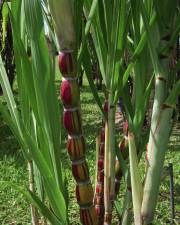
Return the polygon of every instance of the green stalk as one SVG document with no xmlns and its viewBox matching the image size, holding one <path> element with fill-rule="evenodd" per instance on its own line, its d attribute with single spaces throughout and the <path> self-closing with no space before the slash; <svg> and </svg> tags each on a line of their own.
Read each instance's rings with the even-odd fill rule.
<svg viewBox="0 0 180 225">
<path fill-rule="evenodd" d="M 123 225 L 129 225 L 131 221 L 132 217 L 132 192 L 131 187 L 130 174 L 129 172 L 127 179 L 127 188 L 124 199 L 123 208 L 121 223 Z"/>
<path fill-rule="evenodd" d="M 166 151 L 171 129 L 172 123 L 171 125 L 172 108 L 163 104 L 167 96 L 167 91 L 171 84 L 169 84 L 168 79 L 169 63 L 169 55 L 171 54 L 171 50 L 169 48 L 169 52 L 164 52 L 158 56 L 161 60 L 161 64 L 160 64 L 156 50 L 155 46 L 154 46 L 152 33 L 149 27 L 148 22 L 146 8 L 141 1 L 141 11 L 143 20 L 148 36 L 149 48 L 156 76 L 155 87 L 155 92 L 151 123 L 150 134 L 148 145 L 147 154 L 147 170 L 145 182 L 144 187 L 144 192 L 141 211 L 142 216 L 143 224 L 151 224 L 153 221 L 158 195 L 161 177 L 164 161 Z M 171 29 L 173 25 L 176 15 L 175 10 L 177 6 L 177 2 L 175 1 L 172 3 L 168 1 L 164 5 L 162 1 L 158 1 L 155 6 L 155 10 L 157 10 L 158 20 L 158 35 L 160 34 L 161 39 L 159 43 L 161 47 L 167 46 L 170 39 Z M 170 78 L 173 80 L 173 77 Z M 166 10 L 168 7 L 168 11 Z"/>
<path fill-rule="evenodd" d="M 156 126 L 154 130 L 151 129 L 150 137 L 148 145 L 148 168 L 146 176 L 146 179 L 144 187 L 144 195 L 143 199 L 141 212 L 144 224 L 148 224 L 152 223 L 154 215 L 157 200 L 159 191 L 160 180 L 163 169 L 165 154 L 167 147 L 170 135 L 171 127 L 171 122 L 172 112 L 173 112 L 172 108 L 166 108 L 162 109 L 158 119 L 157 120 Z"/>
<path fill-rule="evenodd" d="M 139 173 L 138 168 L 138 161 L 136 149 L 134 136 L 133 133 L 128 132 L 129 150 L 130 165 L 131 181 L 132 193 L 133 205 L 134 217 L 135 225 L 142 225 L 141 214 L 142 195 L 143 191 Z"/>
<path fill-rule="evenodd" d="M 109 144 L 109 128 L 108 123 L 106 120 L 105 127 L 105 151 L 104 168 L 104 198 L 105 214 L 105 222 L 107 219 L 107 224 L 109 221 L 109 215 L 111 218 L 111 212 L 110 195 L 110 189 L 109 191 L 110 185 L 110 173 L 109 175 L 110 170 L 110 166 L 109 151 L 110 153 Z"/>
<path fill-rule="evenodd" d="M 113 95 L 111 92 L 109 95 L 109 110 L 108 117 L 109 135 L 109 159 L 110 167 L 109 165 L 110 172 L 109 170 L 110 178 L 110 194 L 111 206 L 111 210 L 112 212 L 112 207 L 115 196 L 115 106 L 113 104 Z"/>
<path fill-rule="evenodd" d="M 34 177 L 33 166 L 33 162 L 31 161 L 28 162 L 29 179 L 29 190 L 34 193 L 35 193 L 35 186 Z M 37 209 L 31 204 L 30 203 L 31 217 L 32 221 L 32 225 L 39 225 L 38 215 L 37 213 Z"/>
<path fill-rule="evenodd" d="M 72 8 L 72 4 L 70 0 L 58 0 L 60 1 L 54 0 L 48 0 L 49 5 L 53 20 L 55 29 L 60 47 L 62 49 L 73 49 L 75 45 L 76 37 L 73 20 Z"/>
<path fill-rule="evenodd" d="M 156 75 L 155 86 L 155 93 L 152 114 L 150 133 L 148 144 L 147 155 L 147 169 L 145 182 L 144 187 L 144 191 L 141 212 L 142 219 L 144 224 L 151 224 L 153 220 L 158 196 L 161 177 L 164 161 L 166 151 L 171 129 L 171 124 L 172 108 L 167 108 L 163 106 L 164 101 L 167 96 L 167 84 L 166 84 L 168 77 L 169 61 L 168 56 L 164 56 L 164 59 L 161 59 L 161 65 L 163 69 L 161 73 Z M 163 45 L 167 43 L 167 41 L 161 40 L 161 44 Z"/>
<path fill-rule="evenodd" d="M 130 204 L 132 200 L 132 193 L 129 191 L 127 191 L 125 198 L 125 207 L 126 207 L 124 211 L 123 212 L 121 222 L 122 225 L 127 225 L 131 224 L 131 220 L 133 215 L 132 214 L 132 210 Z"/>
<path fill-rule="evenodd" d="M 111 224 L 112 217 L 113 203 L 115 196 L 115 108 L 113 104 L 113 95 L 111 92 L 109 95 L 109 104 L 108 117 L 108 121 L 106 121 L 105 130 L 105 153 L 104 172 L 105 176 L 104 181 L 104 196 L 105 210 L 105 214 L 104 223 L 107 224 Z"/>
</svg>

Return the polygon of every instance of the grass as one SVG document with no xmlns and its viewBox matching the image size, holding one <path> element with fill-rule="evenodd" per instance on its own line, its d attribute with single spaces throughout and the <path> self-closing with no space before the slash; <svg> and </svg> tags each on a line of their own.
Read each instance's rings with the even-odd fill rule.
<svg viewBox="0 0 180 225">
<path fill-rule="evenodd" d="M 0 180 L 6 180 L 14 182 L 25 188 L 28 188 L 27 166 L 23 159 L 22 155 L 17 142 L 8 128 L 4 123 L 0 116 Z M 95 164 L 95 139 L 101 127 L 101 116 L 96 105 L 89 87 L 88 87 L 86 80 L 81 92 L 81 97 L 84 131 L 86 137 L 87 151 L 87 156 L 91 174 L 94 174 Z M 26 225 L 30 224 L 30 212 L 28 204 L 24 199 L 22 195 L 11 188 L 6 188 L 0 187 L 0 224 L 5 225 Z M 176 223 L 180 225 L 180 177 L 179 172 L 180 150 L 180 128 L 176 128 L 173 132 L 166 157 L 165 165 L 173 162 L 174 170 L 175 199 L 176 215 Z M 69 196 L 70 200 L 69 211 L 69 218 L 72 225 L 80 224 L 79 219 L 79 209 L 75 197 L 75 185 L 71 173 L 71 166 L 70 161 L 66 152 L 66 140 L 67 138 L 66 133 L 63 129 L 62 136 L 62 150 L 64 153 L 64 165 L 69 184 Z M 155 225 L 166 225 L 170 224 L 169 191 L 169 177 L 166 175 L 161 184 L 160 192 L 155 221 Z M 59 89 L 59 81 L 57 81 L 57 89 Z M 100 93 L 102 99 L 104 94 Z M 95 177 L 91 177 L 92 182 Z"/>
<path fill-rule="evenodd" d="M 8 127 L 3 123 L 1 117 L 0 134 L 0 180 L 10 181 L 16 183 L 21 186 L 28 187 L 27 174 L 27 168 L 21 153 L 17 142 L 14 138 Z M 30 221 L 29 208 L 28 203 L 24 200 L 22 194 L 18 193 L 12 188 L 2 188 L 1 186 L 0 193 L 0 224 L 4 225 L 17 224 L 26 224 Z"/>
</svg>

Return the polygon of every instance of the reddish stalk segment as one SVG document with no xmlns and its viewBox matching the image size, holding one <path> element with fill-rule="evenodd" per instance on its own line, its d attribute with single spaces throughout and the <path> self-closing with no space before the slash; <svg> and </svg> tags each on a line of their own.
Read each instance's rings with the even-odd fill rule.
<svg viewBox="0 0 180 225">
<path fill-rule="evenodd" d="M 103 128 L 101 129 L 100 138 L 100 142 L 98 150 L 98 156 L 97 169 L 98 167 L 97 175 L 97 179 L 95 197 L 95 205 L 96 213 L 98 217 L 98 225 L 103 225 L 104 221 L 104 184 L 104 157 L 105 139 L 105 134 L 104 121 L 102 121 Z M 104 112 L 107 113 L 108 111 L 108 103 L 109 102 L 105 101 L 104 108 Z"/>
<path fill-rule="evenodd" d="M 76 70 L 76 66 L 74 58 L 72 51 L 64 51 L 59 54 L 59 68 L 62 74 L 63 78 L 60 90 L 61 94 L 61 98 L 64 106 L 64 111 L 63 120 L 64 126 L 68 133 L 68 138 L 67 147 L 70 158 L 72 162 L 72 173 L 76 182 L 76 195 L 77 201 L 80 207 L 80 218 L 83 225 L 97 225 L 97 219 L 94 206 L 93 205 L 93 189 L 90 180 L 89 171 L 87 163 L 85 159 L 85 142 L 83 134 L 82 127 L 80 107 L 80 98 L 79 89 L 77 81 Z"/>
<path fill-rule="evenodd" d="M 62 81 L 61 88 L 60 93 L 61 91 L 61 98 L 66 108 L 75 107 L 77 104 L 78 106 L 78 100 L 79 92 L 78 85 L 76 81 L 77 80 L 66 80 L 66 79 Z"/>
</svg>

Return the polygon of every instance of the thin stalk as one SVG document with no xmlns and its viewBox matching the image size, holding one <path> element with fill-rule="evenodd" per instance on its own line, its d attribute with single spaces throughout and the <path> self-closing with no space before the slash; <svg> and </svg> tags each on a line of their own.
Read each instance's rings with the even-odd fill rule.
<svg viewBox="0 0 180 225">
<path fill-rule="evenodd" d="M 132 219 L 132 195 L 131 184 L 130 173 L 128 173 L 127 182 L 126 180 L 127 184 L 127 189 L 125 194 L 123 206 L 123 210 L 121 222 L 122 225 L 129 225 Z"/>
<path fill-rule="evenodd" d="M 105 153 L 104 170 L 104 197 L 105 215 L 105 219 L 104 217 L 105 223 L 103 224 L 109 224 L 109 217 L 111 222 L 111 211 L 110 194 L 110 173 L 109 175 L 110 170 L 110 166 L 109 151 L 110 151 L 109 146 L 109 128 L 108 123 L 106 120 L 105 127 Z"/>
<path fill-rule="evenodd" d="M 96 176 L 97 176 L 96 188 L 95 201 L 94 200 L 96 212 L 98 219 L 98 225 L 102 225 L 104 220 L 104 158 L 105 140 L 105 127 L 104 118 L 102 121 L 102 125 L 101 134 L 99 135 L 99 139 L 97 145 L 97 172 Z M 104 112 L 106 115 L 108 108 L 108 101 L 106 100 L 104 104 Z"/>
<path fill-rule="evenodd" d="M 111 209 L 112 211 L 112 207 L 115 196 L 115 108 L 113 104 L 110 104 L 112 103 L 111 98 L 112 100 L 112 94 L 110 94 L 109 99 L 110 103 L 109 107 L 108 119 L 109 133 L 109 159 L 110 163 L 109 172 L 111 178 L 110 181 L 110 195 L 111 205 Z"/>
<path fill-rule="evenodd" d="M 104 180 L 104 126 L 101 130 L 101 134 L 98 141 L 99 141 L 98 148 L 97 167 L 96 184 L 95 201 L 94 201 L 96 212 L 98 219 L 98 225 L 102 225 L 104 216 Z"/>
<path fill-rule="evenodd" d="M 105 172 L 104 187 L 105 213 L 104 224 L 111 224 L 112 217 L 113 203 L 115 196 L 115 108 L 113 104 L 113 93 L 109 93 L 109 100 L 108 121 L 106 121 L 105 130 L 105 169 L 104 167 Z"/>
<path fill-rule="evenodd" d="M 124 207 L 125 205 L 125 210 L 123 212 L 121 222 L 120 224 L 123 225 L 127 225 L 131 224 L 132 214 L 132 209 L 131 205 L 132 199 L 132 195 L 131 191 L 128 190 L 126 193 Z"/>
<path fill-rule="evenodd" d="M 99 134 L 96 138 L 96 162 L 95 177 L 95 188 L 97 186 L 97 182 L 98 170 L 98 166 L 99 152 L 100 142 L 100 138 Z M 94 196 L 94 200 L 95 198 L 96 193 Z"/>
<path fill-rule="evenodd" d="M 28 163 L 29 179 L 29 190 L 33 192 L 34 194 L 35 190 L 34 184 L 35 184 L 34 180 L 33 165 L 32 161 L 29 161 Z M 32 221 L 32 225 L 39 225 L 39 222 L 37 210 L 32 204 L 30 204 L 31 216 Z"/>
<path fill-rule="evenodd" d="M 173 171 L 173 164 L 171 163 L 169 163 L 168 170 L 169 170 L 170 182 L 170 201 L 171 217 L 171 222 L 173 225 L 175 217 L 175 213 L 174 198 L 174 186 Z"/>
<path fill-rule="evenodd" d="M 133 133 L 128 132 L 129 150 L 130 165 L 131 181 L 132 193 L 133 205 L 134 217 L 135 225 L 142 225 L 141 214 L 142 195 L 142 186 L 138 169 L 138 161 L 136 149 L 134 137 Z"/>
</svg>

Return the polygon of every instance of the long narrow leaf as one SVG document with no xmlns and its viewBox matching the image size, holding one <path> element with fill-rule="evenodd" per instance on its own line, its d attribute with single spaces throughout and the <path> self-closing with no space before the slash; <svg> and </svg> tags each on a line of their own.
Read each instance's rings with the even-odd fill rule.
<svg viewBox="0 0 180 225">
<path fill-rule="evenodd" d="M 29 202 L 35 205 L 35 207 L 37 207 L 43 216 L 44 216 L 48 219 L 51 224 L 56 225 L 62 225 L 63 223 L 47 208 L 35 194 L 30 191 L 25 191 L 25 190 L 21 188 L 17 185 L 11 182 L 7 181 L 0 181 L 0 187 L 3 188 L 8 187 L 12 187 L 24 196 L 27 200 Z"/>
</svg>

